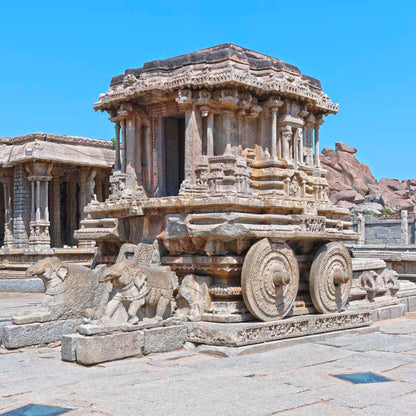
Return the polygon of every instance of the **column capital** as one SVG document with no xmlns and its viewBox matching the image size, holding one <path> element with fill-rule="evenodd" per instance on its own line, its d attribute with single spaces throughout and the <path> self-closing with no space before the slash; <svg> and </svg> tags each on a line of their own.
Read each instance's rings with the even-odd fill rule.
<svg viewBox="0 0 416 416">
<path fill-rule="evenodd" d="M 279 98 L 281 97 L 271 97 L 265 102 L 265 106 L 268 107 L 270 107 L 271 111 L 275 110 L 277 111 L 284 103 L 284 101 Z"/>
</svg>

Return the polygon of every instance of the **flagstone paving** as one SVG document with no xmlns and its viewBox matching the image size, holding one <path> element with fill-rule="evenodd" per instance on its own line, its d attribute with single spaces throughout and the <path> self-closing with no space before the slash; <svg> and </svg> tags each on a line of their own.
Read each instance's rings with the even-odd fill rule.
<svg viewBox="0 0 416 416">
<path fill-rule="evenodd" d="M 284 416 L 307 415 L 414 415 L 416 407 L 416 315 L 410 314 L 405 317 L 377 323 L 380 328 L 377 332 L 341 336 L 312 343 L 304 343 L 267 352 L 237 357 L 217 357 L 186 350 L 118 361 L 90 367 L 85 367 L 60 361 L 60 347 L 27 348 L 15 351 L 0 350 L 0 413 L 32 403 L 73 408 L 67 415 L 207 415 L 280 415 Z M 389 382 L 355 385 L 332 376 L 338 374 L 369 371 L 393 380 Z"/>
</svg>

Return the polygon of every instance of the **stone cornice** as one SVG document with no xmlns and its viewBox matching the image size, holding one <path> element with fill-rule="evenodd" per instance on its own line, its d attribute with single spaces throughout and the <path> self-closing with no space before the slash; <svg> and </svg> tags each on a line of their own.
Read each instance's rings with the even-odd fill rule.
<svg viewBox="0 0 416 416">
<path fill-rule="evenodd" d="M 57 143 L 76 145 L 80 145 L 92 147 L 98 147 L 108 149 L 113 149 L 113 145 L 111 141 L 107 141 L 103 140 L 87 138 L 83 137 L 63 135 L 36 132 L 25 135 L 7 138 L 3 137 L 0 137 L 0 144 L 10 145 L 26 143 L 33 141 L 45 141 Z"/>
</svg>

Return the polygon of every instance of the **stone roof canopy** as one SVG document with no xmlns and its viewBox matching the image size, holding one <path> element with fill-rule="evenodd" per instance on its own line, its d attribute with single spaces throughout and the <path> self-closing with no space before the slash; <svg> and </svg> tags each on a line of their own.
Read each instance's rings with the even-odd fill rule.
<svg viewBox="0 0 416 416">
<path fill-rule="evenodd" d="M 102 167 L 111 167 L 114 163 L 115 154 L 112 142 L 81 137 L 41 133 L 37 132 L 22 136 L 7 138 L 0 138 L 0 166 L 5 167 L 9 167 L 21 163 L 25 163 L 31 161 L 42 161 L 56 163 L 64 163 L 74 165 L 80 165 Z"/>
<path fill-rule="evenodd" d="M 113 77 L 110 85 L 113 85 L 122 82 L 126 74 L 132 74 L 136 76 L 146 72 L 166 70 L 168 71 L 195 64 L 210 64 L 217 63 L 229 60 L 239 63 L 248 64 L 250 69 L 261 70 L 272 69 L 297 75 L 308 81 L 310 85 L 321 90 L 321 84 L 319 80 L 302 74 L 298 67 L 284 62 L 284 61 L 247 49 L 231 43 L 223 44 L 178 56 L 162 60 L 156 60 L 147 62 L 141 68 L 131 69 L 127 69 L 124 74 Z"/>
<path fill-rule="evenodd" d="M 335 114 L 339 109 L 322 90 L 320 80 L 302 74 L 298 68 L 281 60 L 229 43 L 220 45 L 163 60 L 156 60 L 145 63 L 142 68 L 128 69 L 123 73 L 112 78 L 109 90 L 105 93 L 100 95 L 97 102 L 93 106 L 95 110 L 107 111 L 111 114 L 116 112 L 121 103 L 129 102 L 134 103 L 138 98 L 162 93 L 176 95 L 182 90 L 191 89 L 206 89 L 211 90 L 227 88 L 249 90 L 255 95 L 264 99 L 275 96 L 282 98 L 296 99 L 308 104 L 311 109 L 324 114 Z"/>
</svg>

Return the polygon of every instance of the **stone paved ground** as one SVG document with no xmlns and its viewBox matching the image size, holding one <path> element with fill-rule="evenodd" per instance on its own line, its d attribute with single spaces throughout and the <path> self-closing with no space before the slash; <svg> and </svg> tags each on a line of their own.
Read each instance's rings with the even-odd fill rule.
<svg viewBox="0 0 416 416">
<path fill-rule="evenodd" d="M 376 323 L 381 328 L 376 332 L 336 337 L 322 342 L 300 344 L 268 352 L 233 358 L 220 358 L 183 350 L 175 352 L 130 359 L 89 367 L 61 362 L 59 347 L 28 348 L 12 352 L 0 350 L 0 412 L 31 403 L 51 404 L 77 409 L 67 415 L 222 415 L 279 415 L 283 416 L 308 415 L 379 415 L 416 415 L 416 313 L 403 318 Z M 392 382 L 354 385 L 330 376 L 337 373 L 370 371 L 389 377 Z"/>
</svg>

